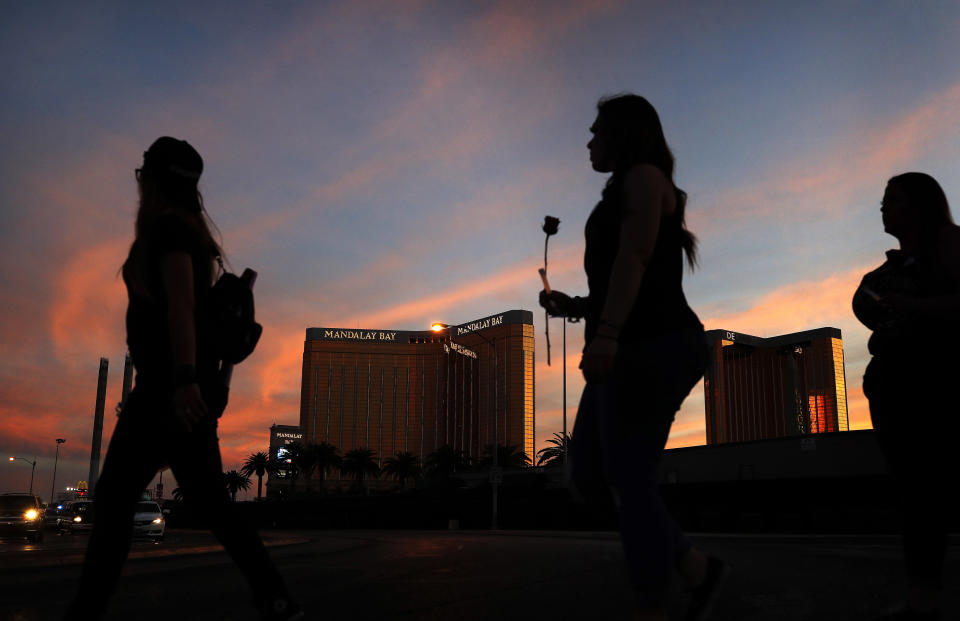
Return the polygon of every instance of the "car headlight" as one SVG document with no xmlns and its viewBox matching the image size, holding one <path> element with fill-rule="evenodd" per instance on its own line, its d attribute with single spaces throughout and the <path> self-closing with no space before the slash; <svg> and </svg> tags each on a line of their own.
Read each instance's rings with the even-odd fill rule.
<svg viewBox="0 0 960 621">
<path fill-rule="evenodd" d="M 76 516 L 72 519 L 75 523 L 79 523 L 82 522 L 82 517 L 80 516 Z"/>
<path fill-rule="evenodd" d="M 24 513 L 24 517 L 27 521 L 31 521 L 36 520 L 39 516 L 39 512 L 34 509 L 29 509 Z"/>
<path fill-rule="evenodd" d="M 163 518 L 162 517 L 158 517 L 154 519 L 151 521 L 155 524 L 160 524 L 163 522 Z"/>
</svg>

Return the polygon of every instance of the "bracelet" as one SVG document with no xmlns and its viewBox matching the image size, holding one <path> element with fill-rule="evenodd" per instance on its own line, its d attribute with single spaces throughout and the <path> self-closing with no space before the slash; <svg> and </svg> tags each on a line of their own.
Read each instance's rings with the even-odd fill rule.
<svg viewBox="0 0 960 621">
<path fill-rule="evenodd" d="M 187 385 L 192 384 L 197 382 L 196 366 L 192 364 L 182 364 L 180 365 L 176 365 L 173 370 L 173 380 L 174 386 L 178 388 Z"/>
</svg>

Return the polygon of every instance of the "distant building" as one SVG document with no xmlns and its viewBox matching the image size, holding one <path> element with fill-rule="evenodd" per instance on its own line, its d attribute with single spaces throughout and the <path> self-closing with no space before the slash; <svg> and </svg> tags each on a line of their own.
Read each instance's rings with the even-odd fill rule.
<svg viewBox="0 0 960 621">
<path fill-rule="evenodd" d="M 533 316 L 530 311 L 513 310 L 451 327 L 445 332 L 371 329 L 307 328 L 304 346 L 300 417 L 305 444 L 327 442 L 339 448 L 342 455 L 354 448 L 370 448 L 379 462 L 404 450 L 424 458 L 439 447 L 450 446 L 472 458 L 481 457 L 489 444 L 516 445 L 530 457 L 534 457 L 534 349 Z"/>
<path fill-rule="evenodd" d="M 286 451 L 285 446 L 293 442 L 303 443 L 303 434 L 298 426 L 282 425 L 273 424 L 270 428 L 269 456 L 277 465 L 276 471 L 268 476 L 268 487 L 280 481 L 288 481 L 292 465 Z"/>
<path fill-rule="evenodd" d="M 849 430 L 842 340 L 840 329 L 827 327 L 769 338 L 762 338 L 725 330 L 711 330 L 706 333 L 711 350 L 704 380 L 705 408 L 707 444 L 718 444 Z"/>
</svg>

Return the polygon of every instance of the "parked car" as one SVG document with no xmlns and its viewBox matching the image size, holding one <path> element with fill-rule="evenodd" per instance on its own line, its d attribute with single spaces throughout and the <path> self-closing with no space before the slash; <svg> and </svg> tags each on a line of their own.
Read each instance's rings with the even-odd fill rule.
<svg viewBox="0 0 960 621">
<path fill-rule="evenodd" d="M 62 510 L 61 520 L 59 526 L 60 530 L 74 534 L 80 532 L 88 532 L 92 530 L 94 518 L 94 505 L 93 501 L 87 500 L 79 500 L 73 502 Z"/>
<path fill-rule="evenodd" d="M 44 510 L 43 506 L 38 497 L 31 494 L 10 493 L 0 495 L 0 537 L 25 537 L 33 542 L 40 542 L 43 538 Z"/>
<path fill-rule="evenodd" d="M 160 540 L 164 539 L 165 523 L 165 517 L 158 504 L 153 501 L 139 501 L 135 509 L 133 531 L 134 536 L 147 536 Z"/>
</svg>

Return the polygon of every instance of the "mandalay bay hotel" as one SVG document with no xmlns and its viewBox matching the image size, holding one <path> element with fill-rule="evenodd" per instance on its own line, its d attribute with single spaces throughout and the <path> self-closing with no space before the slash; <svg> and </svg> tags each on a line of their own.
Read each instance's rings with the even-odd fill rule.
<svg viewBox="0 0 960 621">
<path fill-rule="evenodd" d="M 342 455 L 355 448 L 370 449 L 379 463 L 399 452 L 409 452 L 423 459 L 440 447 L 450 446 L 472 459 L 483 456 L 491 444 L 515 445 L 532 458 L 534 454 L 535 413 L 534 408 L 534 339 L 532 311 L 513 310 L 456 325 L 440 326 L 421 331 L 362 328 L 351 329 L 323 327 L 307 328 L 304 348 L 301 391 L 300 424 L 304 444 L 329 443 L 337 447 Z"/>
</svg>

